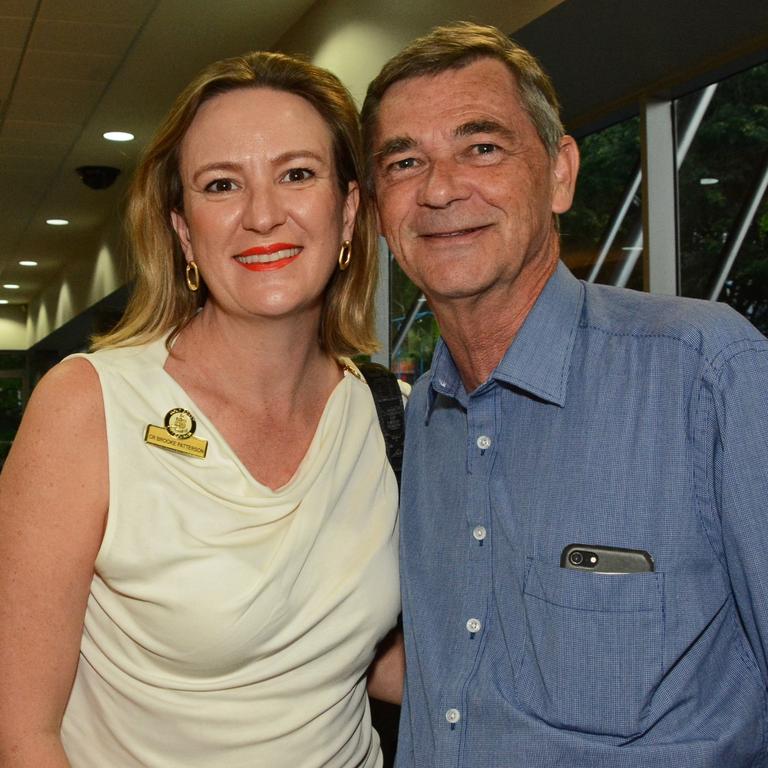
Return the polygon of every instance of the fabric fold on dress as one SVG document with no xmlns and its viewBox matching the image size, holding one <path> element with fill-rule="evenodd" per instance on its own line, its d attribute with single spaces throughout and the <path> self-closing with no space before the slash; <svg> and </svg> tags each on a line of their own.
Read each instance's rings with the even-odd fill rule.
<svg viewBox="0 0 768 768">
<path fill-rule="evenodd" d="M 163 367 L 167 354 L 163 339 L 145 346 L 101 351 L 87 357 L 99 375 L 104 399 L 109 454 L 110 502 L 107 525 L 88 602 L 80 662 L 61 733 L 73 768 L 110 765 L 167 767 L 196 766 L 378 766 L 381 760 L 377 736 L 371 727 L 364 677 L 377 642 L 395 622 L 400 607 L 397 567 L 397 485 L 386 458 L 373 400 L 365 383 L 347 374 L 330 396 L 310 446 L 292 480 L 274 492 L 254 479 L 211 422 Z M 194 437 L 208 441 L 205 459 L 179 454 L 143 442 L 147 425 L 163 426 L 165 415 L 174 408 L 185 408 L 197 422 Z"/>
</svg>

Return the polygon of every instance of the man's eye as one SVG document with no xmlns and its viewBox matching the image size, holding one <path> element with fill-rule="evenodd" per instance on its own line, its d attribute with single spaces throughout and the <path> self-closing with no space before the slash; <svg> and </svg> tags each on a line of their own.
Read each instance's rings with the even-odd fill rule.
<svg viewBox="0 0 768 768">
<path fill-rule="evenodd" d="M 476 154 L 480 155 L 484 155 L 491 154 L 498 150 L 498 146 L 494 144 L 490 143 L 479 144 L 473 145 L 473 150 Z"/>
<path fill-rule="evenodd" d="M 297 182 L 306 181 L 314 177 L 315 173 L 311 170 L 306 168 L 292 168 L 280 179 L 285 182 Z"/>
<path fill-rule="evenodd" d="M 233 191 L 236 187 L 234 180 L 223 178 L 221 179 L 216 179 L 207 184 L 205 187 L 205 192 L 221 193 Z"/>
<path fill-rule="evenodd" d="M 393 162 L 388 166 L 388 170 L 394 171 L 407 170 L 416 167 L 416 159 L 411 157 L 406 157 Z"/>
</svg>

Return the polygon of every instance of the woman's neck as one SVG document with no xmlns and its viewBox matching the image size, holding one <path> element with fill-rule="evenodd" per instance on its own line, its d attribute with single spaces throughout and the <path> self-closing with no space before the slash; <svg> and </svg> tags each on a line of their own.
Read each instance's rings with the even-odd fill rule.
<svg viewBox="0 0 768 768">
<path fill-rule="evenodd" d="M 337 363 L 321 349 L 319 339 L 319 311 L 315 317 L 307 313 L 299 317 L 270 319 L 237 317 L 224 313 L 207 304 L 181 333 L 175 343 L 166 368 L 173 374 L 179 373 L 226 395 L 227 399 L 241 395 L 252 401 L 267 398 L 274 404 L 282 402 L 286 407 L 297 400 L 309 381 L 316 385 L 338 381 L 341 376 Z"/>
</svg>

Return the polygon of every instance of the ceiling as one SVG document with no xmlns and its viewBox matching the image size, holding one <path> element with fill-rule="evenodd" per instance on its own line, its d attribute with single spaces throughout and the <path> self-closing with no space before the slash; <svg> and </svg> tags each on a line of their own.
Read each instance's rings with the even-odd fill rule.
<svg viewBox="0 0 768 768">
<path fill-rule="evenodd" d="M 642 3 L 621 0 L 440 0 L 306 0 L 0 0 L 0 282 L 20 285 L 16 290 L 0 288 L 0 299 L 27 305 L 75 261 L 95 253 L 106 226 L 114 225 L 135 159 L 179 90 L 208 62 L 256 48 L 269 49 L 288 41 L 297 27 L 320 33 L 321 11 L 333 26 L 339 12 L 349 17 L 366 14 L 384 26 L 388 15 L 399 18 L 414 35 L 443 20 L 472 16 L 512 30 L 535 18 L 514 36 L 541 56 L 561 95 L 570 127 L 601 109 L 610 120 L 652 84 L 668 84 L 670 72 L 689 81 L 703 70 L 724 63 L 734 66 L 749 56 L 768 57 L 768 19 L 763 0 L 646 0 Z M 112 188 L 96 191 L 85 187 L 74 170 L 81 165 L 110 165 L 122 171 Z M 116 144 L 101 138 L 107 130 L 128 130 L 136 135 L 135 142 Z M 51 227 L 44 222 L 51 217 L 69 219 L 68 227 Z M 24 258 L 39 262 L 35 268 L 18 266 Z"/>
<path fill-rule="evenodd" d="M 119 206 L 129 172 L 139 152 L 178 91 L 205 63 L 253 48 L 269 48 L 306 10 L 313 0 L 275 0 L 207 2 L 191 0 L 0 0 L 0 283 L 17 283 L 19 290 L 0 289 L 0 297 L 15 303 L 27 303 L 72 260 L 93 247 L 102 227 Z M 85 187 L 74 169 L 82 165 L 110 165 L 123 171 L 112 188 L 96 191 Z M 105 141 L 101 135 L 110 129 L 134 132 L 136 141 L 121 144 Z M 69 227 L 51 227 L 44 222 L 48 217 L 69 219 Z M 37 260 L 37 268 L 18 266 L 18 260 Z"/>
<path fill-rule="evenodd" d="M 473 10 L 501 26 L 523 23 L 561 0 L 517 0 L 508 6 L 495 0 L 413 0 L 356 0 L 341 0 L 0 0 L 0 284 L 18 284 L 15 290 L 0 287 L 0 298 L 21 306 L 30 302 L 77 260 L 93 254 L 106 226 L 114 226 L 128 179 L 139 153 L 179 90 L 207 63 L 248 50 L 275 48 L 283 36 L 304 20 L 304 40 L 317 31 L 317 17 L 333 25 L 334 19 L 375 18 L 384 27 L 390 15 L 416 34 L 445 19 L 464 17 Z M 108 165 L 122 170 L 115 184 L 107 190 L 89 190 L 74 170 L 83 165 Z M 103 132 L 122 129 L 135 134 L 135 142 L 116 144 L 102 139 Z M 70 220 L 66 228 L 46 225 L 48 217 Z M 19 266 L 21 259 L 39 262 L 37 267 Z"/>
<path fill-rule="evenodd" d="M 569 131 L 578 135 L 637 113 L 639 102 L 649 94 L 658 98 L 674 98 L 768 59 L 768 8 L 764 0 L 675 0 L 567 0 L 512 35 L 517 41 L 534 51 L 554 81 L 563 106 L 564 120 Z"/>
</svg>

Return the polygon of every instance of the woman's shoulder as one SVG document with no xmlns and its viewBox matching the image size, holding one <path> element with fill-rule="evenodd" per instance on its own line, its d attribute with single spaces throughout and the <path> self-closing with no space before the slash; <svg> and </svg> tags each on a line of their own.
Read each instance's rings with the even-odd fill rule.
<svg viewBox="0 0 768 768">
<path fill-rule="evenodd" d="M 102 396 L 98 376 L 85 359 L 71 358 L 56 365 L 42 377 L 33 390 L 3 472 L 4 489 L 11 497 L 22 499 L 27 507 L 32 504 L 25 492 L 33 476 L 45 478 L 45 491 L 37 487 L 35 502 L 48 504 L 57 499 L 59 504 L 74 510 L 86 506 L 94 513 L 95 526 L 99 527 L 107 501 L 107 440 Z"/>
<path fill-rule="evenodd" d="M 154 363 L 162 367 L 167 355 L 164 339 L 160 339 L 150 342 L 100 348 L 95 351 L 76 353 L 66 358 L 62 363 L 67 363 L 71 361 L 84 361 L 92 367 L 99 374 L 110 371 L 118 371 L 145 370 Z"/>
<path fill-rule="evenodd" d="M 403 399 L 403 404 L 406 405 L 410 397 L 412 390 L 412 385 L 409 383 L 401 379 L 396 379 Z"/>
<path fill-rule="evenodd" d="M 65 429 L 69 431 L 74 426 L 100 418 L 102 410 L 102 398 L 100 382 L 96 370 L 85 357 L 69 357 L 53 367 L 44 375 L 33 389 L 25 414 L 29 418 L 52 419 L 57 431 Z"/>
</svg>

